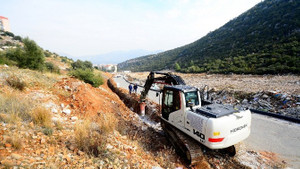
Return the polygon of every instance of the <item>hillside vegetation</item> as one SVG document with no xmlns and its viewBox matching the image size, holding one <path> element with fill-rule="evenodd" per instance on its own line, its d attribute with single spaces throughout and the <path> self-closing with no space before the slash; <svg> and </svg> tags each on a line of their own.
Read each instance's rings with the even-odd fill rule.
<svg viewBox="0 0 300 169">
<path fill-rule="evenodd" d="M 118 64 L 119 70 L 144 71 L 170 69 L 174 69 L 180 72 L 189 72 L 194 73 L 199 72 L 222 73 L 227 73 L 231 72 L 236 73 L 269 74 L 300 73 L 300 19 L 300 2 L 295 0 L 265 0 L 213 32 L 211 32 L 202 38 L 190 44 L 171 50 L 154 55 L 149 55 L 126 61 Z"/>
<path fill-rule="evenodd" d="M 92 63 L 89 61 L 84 61 L 78 60 L 75 62 L 71 59 L 59 55 L 43 49 L 37 45 L 35 41 L 28 38 L 28 37 L 24 38 L 17 36 L 10 32 L 0 32 L 0 65 L 5 64 L 11 66 L 16 66 L 20 68 L 27 69 L 36 70 L 42 72 L 48 72 L 60 74 L 61 73 L 65 74 L 67 73 L 71 76 L 79 79 L 85 82 L 90 84 L 94 87 L 97 87 L 103 84 L 103 80 L 99 71 L 94 70 Z"/>
</svg>

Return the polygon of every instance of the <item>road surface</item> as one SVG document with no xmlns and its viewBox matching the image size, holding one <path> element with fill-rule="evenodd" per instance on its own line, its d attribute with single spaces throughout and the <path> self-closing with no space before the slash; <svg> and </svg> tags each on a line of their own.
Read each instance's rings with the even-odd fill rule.
<svg viewBox="0 0 300 169">
<path fill-rule="evenodd" d="M 300 124 L 298 124 L 262 115 L 252 113 L 251 134 L 244 142 L 249 149 L 257 151 L 266 151 L 273 152 L 278 154 L 288 163 L 288 167 L 296 168 L 300 168 Z M 127 89 L 129 84 L 121 77 L 114 79 L 118 86 Z M 149 93 L 147 97 L 154 101 L 154 102 L 159 103 L 160 98 L 156 96 L 156 92 L 149 91 Z M 138 88 L 138 94 L 142 91 L 141 87 Z"/>
</svg>

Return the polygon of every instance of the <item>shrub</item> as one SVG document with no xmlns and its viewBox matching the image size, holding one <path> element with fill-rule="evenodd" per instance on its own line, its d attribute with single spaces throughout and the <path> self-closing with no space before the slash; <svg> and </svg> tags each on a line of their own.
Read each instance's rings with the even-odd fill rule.
<svg viewBox="0 0 300 169">
<path fill-rule="evenodd" d="M 95 124 L 88 120 L 85 120 L 84 122 L 76 124 L 75 129 L 74 135 L 75 143 L 78 149 L 79 149 L 86 152 L 91 155 L 97 156 L 102 152 L 105 150 L 106 139 L 105 135 L 101 134 L 97 130 L 97 128 L 93 127 Z"/>
<path fill-rule="evenodd" d="M 72 63 L 71 65 L 73 69 L 91 69 L 92 71 L 93 67 L 93 66 L 91 62 L 87 61 L 85 61 L 77 60 L 77 61 Z"/>
<path fill-rule="evenodd" d="M 6 31 L 5 34 L 5 35 L 9 36 L 14 37 L 14 34 L 11 32 Z"/>
<path fill-rule="evenodd" d="M 0 66 L 1 64 L 12 65 L 16 65 L 16 62 L 15 62 L 11 60 L 6 57 L 4 52 L 0 52 Z"/>
<path fill-rule="evenodd" d="M 43 66 L 44 62 L 44 54 L 42 50 L 34 41 L 29 39 L 30 38 L 26 38 L 23 40 L 24 46 L 24 50 L 25 52 L 23 56 L 23 60 L 18 63 L 20 63 L 19 67 L 21 67 L 37 70 L 41 70 Z"/>
<path fill-rule="evenodd" d="M 28 39 L 30 38 L 25 38 L 24 40 L 23 38 L 24 48 L 18 47 L 14 49 L 12 49 L 7 52 L 6 53 L 6 57 L 11 60 L 16 61 L 18 67 L 23 68 L 27 68 L 35 70 L 42 70 L 44 65 L 44 53 L 40 47 L 32 40 Z"/>
<path fill-rule="evenodd" d="M 30 112 L 33 105 L 33 103 L 29 100 L 24 98 L 20 98 L 17 96 L 13 94 L 9 95 L 0 95 L 0 112 L 5 114 L 4 115 L 1 119 L 4 121 L 14 123 L 18 121 L 21 119 L 24 121 L 29 121 L 31 120 L 31 116 Z"/>
<path fill-rule="evenodd" d="M 67 63 L 68 62 L 67 58 L 62 57 L 61 60 L 61 62 Z"/>
<path fill-rule="evenodd" d="M 51 113 L 46 108 L 42 107 L 38 107 L 34 109 L 33 109 L 31 113 L 31 117 L 34 123 L 38 125 L 42 126 L 46 128 L 51 128 Z"/>
<path fill-rule="evenodd" d="M 103 79 L 101 75 L 95 75 L 92 70 L 88 69 L 77 69 L 70 72 L 71 77 L 72 76 L 74 76 L 74 77 L 84 81 L 85 82 L 90 84 L 94 87 L 97 87 L 103 84 Z"/>
<path fill-rule="evenodd" d="M 52 62 L 46 62 L 45 65 L 46 69 L 52 73 L 56 73 L 59 74 L 60 72 L 60 70 L 58 66 L 53 64 Z"/>
<path fill-rule="evenodd" d="M 26 83 L 16 76 L 14 75 L 12 75 L 8 77 L 7 76 L 6 81 L 8 84 L 10 86 L 21 91 L 23 91 L 25 89 L 26 85 Z"/>
<path fill-rule="evenodd" d="M 46 135 L 51 136 L 53 133 L 53 129 L 50 127 L 46 127 L 43 129 L 43 133 Z"/>
<path fill-rule="evenodd" d="M 22 140 L 19 135 L 15 134 L 14 134 L 6 140 L 6 142 L 11 144 L 12 146 L 13 147 L 18 150 L 22 148 L 23 144 L 22 145 Z"/>
<path fill-rule="evenodd" d="M 23 39 L 19 36 L 14 36 L 14 38 L 12 39 L 17 40 L 21 42 L 22 40 Z"/>
<path fill-rule="evenodd" d="M 98 113 L 98 116 L 100 120 L 98 123 L 100 127 L 100 130 L 104 133 L 108 133 L 112 132 L 116 129 L 118 122 L 118 121 L 114 115 L 115 114 L 109 113 Z"/>
<path fill-rule="evenodd" d="M 44 52 L 45 57 L 50 57 L 51 55 L 51 53 L 47 50 L 45 51 Z"/>
</svg>

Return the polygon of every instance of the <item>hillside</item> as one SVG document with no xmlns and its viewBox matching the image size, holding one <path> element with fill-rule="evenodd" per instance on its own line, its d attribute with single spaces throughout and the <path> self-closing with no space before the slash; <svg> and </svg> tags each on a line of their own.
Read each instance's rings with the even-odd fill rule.
<svg viewBox="0 0 300 169">
<path fill-rule="evenodd" d="M 272 74 L 281 73 L 300 73 L 300 42 L 300 2 L 295 0 L 265 0 L 213 32 L 211 32 L 202 38 L 190 44 L 154 55 L 149 55 L 129 60 L 118 64 L 119 70 L 144 71 L 170 69 L 174 69 L 181 72 L 194 72 L 227 73 L 231 72 L 236 73 L 244 73 L 263 74 L 268 73 Z"/>
</svg>

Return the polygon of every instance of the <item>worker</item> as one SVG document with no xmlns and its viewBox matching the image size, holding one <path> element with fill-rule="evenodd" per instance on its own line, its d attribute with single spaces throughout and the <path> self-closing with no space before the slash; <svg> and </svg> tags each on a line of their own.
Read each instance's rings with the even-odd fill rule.
<svg viewBox="0 0 300 169">
<path fill-rule="evenodd" d="M 132 88 L 132 84 L 129 84 L 128 89 L 129 87 L 129 94 L 131 94 L 133 86 Z"/>
<path fill-rule="evenodd" d="M 134 92 L 137 93 L 137 89 L 138 87 L 136 83 L 134 85 Z"/>
</svg>

